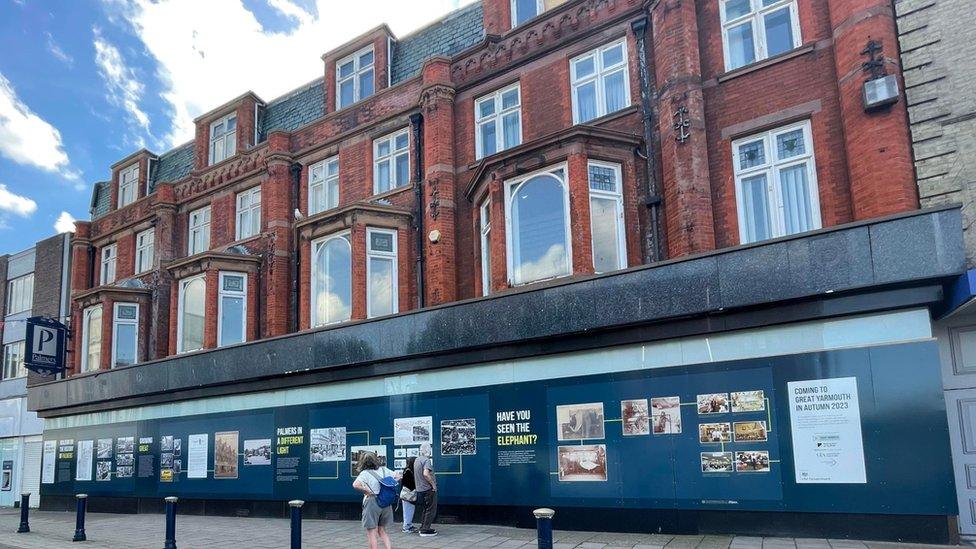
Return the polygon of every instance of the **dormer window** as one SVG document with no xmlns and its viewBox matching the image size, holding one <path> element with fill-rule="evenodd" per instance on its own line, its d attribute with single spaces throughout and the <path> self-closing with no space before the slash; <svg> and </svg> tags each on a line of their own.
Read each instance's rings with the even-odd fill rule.
<svg viewBox="0 0 976 549">
<path fill-rule="evenodd" d="M 568 0 L 511 0 L 512 28 L 516 27 L 548 10 L 565 3 Z"/>
<path fill-rule="evenodd" d="M 118 208 L 121 208 L 135 201 L 139 175 L 139 164 L 137 163 L 122 170 L 119 174 Z"/>
<path fill-rule="evenodd" d="M 231 113 L 213 122 L 210 127 L 210 136 L 209 163 L 214 164 L 222 161 L 236 154 L 236 141 L 237 119 L 236 113 Z"/>
<path fill-rule="evenodd" d="M 336 65 L 336 101 L 337 109 L 341 109 L 372 96 L 374 92 L 374 53 L 372 45 L 338 61 Z"/>
</svg>

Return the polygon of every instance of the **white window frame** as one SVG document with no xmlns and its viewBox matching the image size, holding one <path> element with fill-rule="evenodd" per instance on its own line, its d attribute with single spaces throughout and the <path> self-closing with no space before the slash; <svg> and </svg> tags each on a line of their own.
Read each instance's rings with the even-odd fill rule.
<svg viewBox="0 0 976 549">
<path fill-rule="evenodd" d="M 517 0 L 511 0 L 510 4 L 511 20 L 511 26 L 513 29 L 536 17 L 545 12 L 546 11 L 544 0 L 536 0 L 536 14 L 533 16 L 520 23 L 517 20 Z"/>
<path fill-rule="evenodd" d="M 769 6 L 762 6 L 762 0 L 750 0 L 750 12 L 746 15 L 730 20 L 726 18 L 725 4 L 729 0 L 719 0 L 719 11 L 721 20 L 724 64 L 727 72 L 756 63 L 769 58 L 766 38 L 765 23 L 765 15 L 789 6 L 793 41 L 792 47 L 797 49 L 802 43 L 799 21 L 797 4 L 796 0 L 781 0 Z M 733 67 L 731 63 L 728 36 L 728 30 L 747 22 L 752 22 L 753 43 L 755 58 L 752 62 Z"/>
<path fill-rule="evenodd" d="M 237 112 L 232 112 L 214 121 L 210 125 L 210 132 L 208 156 L 210 166 L 232 157 L 237 154 Z M 222 124 L 225 129 L 228 122 L 232 119 L 236 121 L 234 130 L 225 130 L 219 135 L 215 135 L 215 128 Z M 221 155 L 218 157 L 215 146 L 218 142 L 222 145 L 221 150 Z M 228 143 L 233 144 L 233 150 L 228 151 Z"/>
<path fill-rule="evenodd" d="M 367 318 L 373 318 L 370 288 L 369 286 L 372 274 L 371 259 L 372 257 L 387 259 L 392 259 L 392 311 L 388 314 L 397 314 L 399 310 L 398 258 L 398 231 L 395 229 L 387 229 L 367 227 L 366 242 L 366 294 Z M 392 252 L 373 251 L 371 248 L 371 235 L 375 233 L 384 233 L 392 236 Z"/>
<path fill-rule="evenodd" d="M 224 305 L 223 300 L 224 297 L 237 297 L 242 298 L 242 341 L 233 344 L 243 343 L 248 341 L 247 334 L 247 304 L 248 276 L 246 272 L 224 271 L 220 271 L 218 278 L 218 306 L 217 329 L 217 347 L 226 346 L 223 342 L 222 322 Z M 243 287 L 241 291 L 227 290 L 224 287 L 224 280 L 226 276 L 243 277 Z"/>
<path fill-rule="evenodd" d="M 139 363 L 138 351 L 140 310 L 139 304 L 134 302 L 116 302 L 113 306 L 112 346 L 110 368 L 116 368 L 117 351 L 119 342 L 118 333 L 119 325 L 130 325 L 135 327 L 135 338 L 133 342 L 133 354 L 134 360 L 133 364 Z M 120 306 L 131 306 L 135 307 L 136 314 L 135 319 L 119 319 L 119 310 Z"/>
<path fill-rule="evenodd" d="M 111 284 L 115 282 L 117 273 L 117 264 L 118 254 L 117 243 L 113 243 L 102 247 L 101 252 L 100 285 Z"/>
<path fill-rule="evenodd" d="M 811 124 L 808 119 L 800 122 L 779 127 L 763 132 L 736 139 L 732 144 L 733 163 L 736 201 L 740 244 L 751 243 L 745 239 L 746 225 L 742 180 L 760 174 L 766 174 L 768 212 L 773 218 L 769 220 L 771 229 L 770 239 L 786 236 L 784 209 L 779 174 L 781 169 L 795 165 L 806 163 L 811 209 L 813 216 L 811 230 L 822 229 L 822 219 L 819 198 L 819 192 Z M 776 159 L 776 136 L 802 128 L 806 153 L 781 161 Z M 740 166 L 739 150 L 741 145 L 762 139 L 766 161 L 763 165 L 743 170 Z"/>
<path fill-rule="evenodd" d="M 625 37 L 600 46 L 571 59 L 570 64 L 571 91 L 573 111 L 573 123 L 578 124 L 592 121 L 617 111 L 607 112 L 605 93 L 605 78 L 610 75 L 623 69 L 625 98 L 624 105 L 620 110 L 624 109 L 632 104 L 629 76 L 629 53 L 627 39 Z M 577 89 L 581 86 L 591 82 L 596 82 L 596 117 L 583 122 L 580 119 Z M 620 46 L 623 48 L 622 63 L 608 67 L 603 67 L 603 51 Z M 576 73 L 576 63 L 584 58 L 593 56 L 595 72 L 591 75 L 578 80 Z"/>
<path fill-rule="evenodd" d="M 308 178 L 309 182 L 308 187 L 308 207 L 309 215 L 313 215 L 337 207 L 339 200 L 339 179 L 340 175 L 339 156 L 334 156 L 315 163 L 309 167 Z M 325 199 L 325 204 L 323 208 L 319 209 L 314 199 L 317 188 L 320 189 Z M 329 168 L 334 165 L 335 167 L 335 175 L 329 175 Z M 335 193 L 333 197 L 330 191 L 333 183 L 335 184 Z"/>
<path fill-rule="evenodd" d="M 568 164 L 564 162 L 535 171 L 505 182 L 505 208 L 506 260 L 507 276 L 509 283 L 513 286 L 535 283 L 573 275 L 571 222 L 572 212 L 570 206 L 568 172 Z M 514 262 L 514 241 L 515 235 L 511 208 L 513 192 L 518 186 L 539 175 L 547 174 L 560 180 L 563 188 L 564 212 L 565 210 L 564 230 L 566 245 L 566 274 L 544 279 L 522 282 L 521 272 L 516 272 L 516 266 Z M 561 169 L 562 178 L 554 174 Z"/>
<path fill-rule="evenodd" d="M 119 172 L 118 181 L 118 203 L 117 207 L 120 208 L 132 203 L 137 199 L 136 194 L 137 194 L 139 173 L 139 162 L 125 168 Z"/>
<path fill-rule="evenodd" d="M 339 238 L 345 240 L 350 252 L 350 258 L 352 258 L 351 232 L 347 230 L 319 238 L 311 242 L 311 266 L 310 319 L 312 327 L 317 327 L 349 321 L 348 319 L 329 322 L 318 318 L 318 309 L 316 301 L 320 284 L 324 284 L 316 274 L 318 271 L 317 267 L 319 253 L 323 253 L 325 247 L 331 240 Z"/>
<path fill-rule="evenodd" d="M 489 296 L 491 289 L 490 256 L 491 252 L 490 247 L 491 221 L 490 213 L 491 203 L 490 199 L 486 198 L 479 207 L 479 225 L 481 258 L 482 296 Z"/>
<path fill-rule="evenodd" d="M 589 204 L 592 209 L 592 197 L 615 200 L 617 224 L 617 243 L 618 263 L 616 270 L 627 268 L 627 261 L 626 236 L 624 219 L 622 170 L 619 164 L 597 161 L 589 161 L 587 167 L 587 185 L 590 199 Z M 593 189 L 590 184 L 589 177 L 589 170 L 590 166 L 612 169 L 616 180 L 616 190 L 612 192 Z M 593 262 L 594 272 L 601 273 L 596 271 L 595 248 L 592 243 L 593 235 L 593 219 L 591 215 L 590 227 L 591 243 L 591 258 Z"/>
<path fill-rule="evenodd" d="M 3 345 L 3 354 L 2 375 L 0 379 L 5 380 L 17 379 L 27 376 L 27 370 L 24 364 L 25 346 L 25 340 L 20 340 Z M 19 357 L 19 362 L 13 366 L 10 365 L 11 359 L 15 357 Z"/>
<path fill-rule="evenodd" d="M 154 262 L 154 243 L 155 233 L 153 228 L 136 233 L 135 273 L 138 274 L 144 273 L 152 269 Z"/>
<path fill-rule="evenodd" d="M 198 280 L 202 280 L 204 284 L 204 311 L 206 311 L 206 293 L 207 291 L 205 274 L 198 274 L 179 281 L 178 295 L 177 336 L 177 354 L 196 351 L 200 350 L 206 346 L 204 341 L 206 330 L 205 324 L 201 336 L 201 345 L 200 349 L 183 349 L 183 335 L 184 323 L 183 319 L 185 290 L 188 285 L 193 282 Z"/>
<path fill-rule="evenodd" d="M 410 141 L 409 128 L 404 128 L 374 140 L 373 145 L 373 194 L 381 194 L 379 187 L 379 166 L 383 163 L 389 163 L 391 177 L 390 188 L 382 193 L 392 191 L 410 184 L 412 161 L 410 151 L 411 145 Z M 405 155 L 407 158 L 407 181 L 403 182 L 396 182 L 396 159 Z M 401 150 L 395 150 L 396 138 L 402 135 L 407 135 L 407 144 L 405 148 Z M 389 141 L 390 145 L 390 154 L 382 156 L 379 155 L 379 145 L 385 141 Z"/>
<path fill-rule="evenodd" d="M 10 280 L 7 286 L 7 302 L 6 315 L 12 315 L 31 310 L 33 305 L 34 273 L 29 273 Z"/>
<path fill-rule="evenodd" d="M 103 315 L 104 313 L 102 304 L 97 304 L 84 309 L 82 316 L 82 338 L 83 350 L 81 354 L 81 372 L 96 371 L 100 369 L 100 364 L 94 365 L 94 367 L 88 363 L 89 357 L 89 349 L 90 345 L 89 340 L 90 335 L 89 328 L 91 316 L 97 311 Z M 102 349 L 101 348 L 105 336 L 103 326 L 100 324 L 99 360 L 101 360 Z M 103 316 L 99 321 L 103 324 Z"/>
<path fill-rule="evenodd" d="M 481 129 L 485 125 L 491 124 L 495 126 L 496 148 L 494 154 L 519 146 L 522 142 L 522 122 L 520 81 L 476 99 L 474 103 L 476 158 L 480 160 L 485 156 L 483 139 Z M 504 144 L 504 128 L 501 119 L 512 113 L 518 113 L 518 142 L 508 147 Z M 502 110 L 502 96 L 513 90 L 517 92 L 518 101 L 515 106 Z M 494 103 L 493 114 L 480 118 L 480 105 L 490 101 Z"/>
<path fill-rule="evenodd" d="M 210 232 L 211 221 L 212 217 L 211 206 L 207 206 L 191 211 L 188 216 L 188 237 L 187 241 L 188 255 L 194 255 L 209 250 L 211 237 Z M 195 239 L 194 235 L 198 232 L 202 233 L 206 237 L 202 238 L 205 243 L 203 249 L 195 249 L 194 244 Z M 195 217 L 197 221 L 195 225 Z"/>
<path fill-rule="evenodd" d="M 261 221 L 261 186 L 258 185 L 235 195 L 236 207 L 236 240 L 240 240 L 260 234 L 262 226 Z M 245 198 L 249 199 L 247 207 L 242 207 L 242 203 Z M 257 219 L 257 225 L 256 233 L 253 226 L 255 215 Z"/>
<path fill-rule="evenodd" d="M 335 98 L 336 110 L 340 110 L 355 104 L 376 94 L 376 75 L 375 71 L 376 65 L 376 56 L 372 44 L 337 61 L 335 67 Z M 370 95 L 363 97 L 360 87 L 360 75 L 368 71 L 373 72 L 373 91 Z M 351 103 L 345 104 L 341 104 L 341 84 L 350 79 L 353 79 L 353 99 Z M 353 62 L 353 70 L 351 74 L 344 78 L 340 78 L 340 70 L 341 66 L 351 61 Z M 360 64 L 361 56 L 367 53 L 373 53 L 373 59 L 372 64 L 364 68 Z"/>
</svg>

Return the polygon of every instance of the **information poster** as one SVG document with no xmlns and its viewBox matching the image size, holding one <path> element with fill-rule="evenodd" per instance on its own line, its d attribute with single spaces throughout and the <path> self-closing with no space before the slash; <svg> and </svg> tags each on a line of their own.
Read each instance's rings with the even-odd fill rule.
<svg viewBox="0 0 976 549">
<path fill-rule="evenodd" d="M 789 382 L 788 387 L 796 480 L 797 484 L 849 484 L 866 483 L 866 474 L 856 377 Z"/>
<path fill-rule="evenodd" d="M 207 478 L 208 442 L 208 434 L 191 434 L 188 438 L 188 451 L 187 474 L 188 478 Z"/>
<path fill-rule="evenodd" d="M 76 480 L 81 481 L 90 481 L 92 478 L 93 454 L 94 450 L 94 440 L 79 440 L 77 448 L 77 457 Z"/>
<path fill-rule="evenodd" d="M 57 441 L 55 440 L 48 440 L 43 442 L 42 471 L 42 484 L 53 484 L 55 480 Z"/>
</svg>

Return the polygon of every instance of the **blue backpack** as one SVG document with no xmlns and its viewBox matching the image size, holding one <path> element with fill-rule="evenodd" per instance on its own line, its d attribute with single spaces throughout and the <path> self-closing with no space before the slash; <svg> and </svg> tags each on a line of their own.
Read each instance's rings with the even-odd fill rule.
<svg viewBox="0 0 976 549">
<path fill-rule="evenodd" d="M 377 504 L 381 508 L 389 507 L 397 501 L 398 497 L 398 482 L 391 476 L 382 477 L 374 470 L 369 472 L 380 482 L 380 489 L 379 493 L 375 495 Z"/>
</svg>

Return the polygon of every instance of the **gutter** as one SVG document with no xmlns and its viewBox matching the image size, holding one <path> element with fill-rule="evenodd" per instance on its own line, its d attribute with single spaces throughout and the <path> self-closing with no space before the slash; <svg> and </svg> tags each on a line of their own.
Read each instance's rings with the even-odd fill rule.
<svg viewBox="0 0 976 549">
<path fill-rule="evenodd" d="M 300 314 L 298 305 L 300 301 L 300 285 L 297 280 L 300 269 L 299 230 L 295 224 L 291 222 L 292 240 L 292 253 L 293 261 L 290 261 L 290 280 L 293 281 L 289 305 L 292 311 L 289 328 L 289 332 L 297 332 L 300 325 Z M 300 162 L 291 163 L 290 170 L 292 177 L 292 189 L 289 216 L 293 217 L 298 208 L 298 197 L 300 190 L 300 180 L 303 166 Z"/>
<path fill-rule="evenodd" d="M 424 232 L 423 169 L 422 163 L 423 143 L 423 116 L 419 113 L 415 113 L 410 116 L 410 123 L 413 145 L 413 151 L 414 161 L 413 166 L 414 196 L 416 207 L 416 214 L 414 218 L 414 227 L 416 234 L 416 266 L 417 308 L 423 308 L 425 303 L 424 256 Z"/>
<path fill-rule="evenodd" d="M 651 236 L 649 242 L 645 242 L 645 251 L 652 262 L 659 261 L 663 258 L 661 240 L 660 213 L 662 198 L 657 178 L 658 169 L 652 144 L 657 120 L 651 99 L 656 100 L 656 85 L 648 67 L 648 56 L 646 38 L 650 20 L 645 16 L 632 22 L 631 27 L 636 37 L 639 61 L 638 66 L 640 85 L 642 119 L 644 134 L 644 150 L 638 153 L 646 162 L 647 182 L 645 197 L 645 205 L 650 211 Z"/>
</svg>

